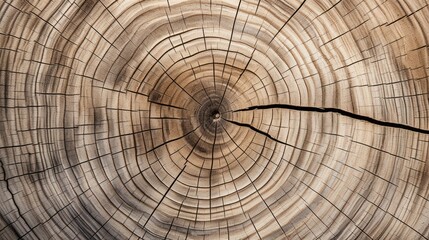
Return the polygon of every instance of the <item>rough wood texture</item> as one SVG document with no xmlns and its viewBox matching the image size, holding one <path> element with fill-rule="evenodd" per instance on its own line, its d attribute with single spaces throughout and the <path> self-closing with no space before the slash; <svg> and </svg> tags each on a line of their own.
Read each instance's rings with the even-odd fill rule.
<svg viewBox="0 0 429 240">
<path fill-rule="evenodd" d="M 242 239 L 429 239 L 429 234 L 429 56 L 429 9 L 427 0 L 346 0 L 220 1 L 214 0 L 170 1 L 82 1 L 17 0 L 2 1 L 0 9 L 0 239 L 138 239 Z"/>
</svg>

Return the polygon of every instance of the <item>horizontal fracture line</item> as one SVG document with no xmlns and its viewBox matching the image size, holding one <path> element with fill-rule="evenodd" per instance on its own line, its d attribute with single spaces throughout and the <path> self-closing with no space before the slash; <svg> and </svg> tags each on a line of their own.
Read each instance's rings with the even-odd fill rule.
<svg viewBox="0 0 429 240">
<path fill-rule="evenodd" d="M 260 109 L 274 109 L 272 108 L 288 109 L 309 112 L 323 112 L 321 113 L 329 112 L 336 113 L 355 119 L 369 122 L 378 125 L 388 127 L 398 128 L 424 134 L 429 134 L 429 130 L 415 127 L 408 125 L 397 123 L 383 121 L 379 120 L 366 116 L 357 114 L 340 109 L 334 108 L 313 107 L 309 106 L 301 106 L 286 104 L 271 104 L 269 105 L 264 105 L 252 106 L 247 108 L 231 111 L 233 112 L 248 111 Z"/>
</svg>

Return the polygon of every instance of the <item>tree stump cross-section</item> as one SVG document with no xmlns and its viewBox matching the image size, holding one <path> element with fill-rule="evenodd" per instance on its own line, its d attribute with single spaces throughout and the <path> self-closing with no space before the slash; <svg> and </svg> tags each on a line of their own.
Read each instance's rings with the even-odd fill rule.
<svg viewBox="0 0 429 240">
<path fill-rule="evenodd" d="M 174 0 L 156 1 L 128 0 L 24 1 L 2 0 L 0 8 L 0 239 L 429 239 L 429 6 L 426 0 L 233 0 Z"/>
</svg>

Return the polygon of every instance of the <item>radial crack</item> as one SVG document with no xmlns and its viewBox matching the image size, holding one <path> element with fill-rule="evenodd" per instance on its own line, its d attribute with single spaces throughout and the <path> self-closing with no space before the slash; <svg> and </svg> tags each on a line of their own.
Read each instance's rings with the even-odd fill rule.
<svg viewBox="0 0 429 240">
<path fill-rule="evenodd" d="M 225 75 L 224 74 L 225 68 L 228 58 L 228 57 L 230 50 L 231 45 L 234 33 L 234 29 L 235 29 L 236 22 L 238 15 L 241 3 L 241 0 L 240 0 L 237 7 L 237 11 L 236 11 L 233 23 L 232 29 L 228 46 L 227 52 L 225 58 L 225 59 L 222 70 L 221 76 Z M 226 90 L 229 83 L 229 77 L 228 82 L 225 86 L 223 95 L 225 95 Z M 214 70 L 214 64 L 213 67 L 213 74 L 215 73 Z M 215 74 L 214 76 L 214 82 L 215 80 Z M 223 96 L 222 99 L 223 101 Z M 213 55 L 212 56 L 213 58 Z M 214 63 L 214 60 L 213 61 Z M 215 88 L 216 90 L 216 87 Z M 220 104 L 219 105 L 220 107 Z"/>
<path fill-rule="evenodd" d="M 283 29 L 293 17 L 301 8 L 303 6 L 306 1 L 307 0 L 304 0 L 300 5 L 292 14 L 286 21 L 279 30 L 278 30 L 269 43 L 271 43 Z"/>
<path fill-rule="evenodd" d="M 415 127 L 399 123 L 390 122 L 379 120 L 366 116 L 346 111 L 341 109 L 333 108 L 314 107 L 308 106 L 301 106 L 286 104 L 272 104 L 268 105 L 261 105 L 253 106 L 246 108 L 231 111 L 234 112 L 249 111 L 261 109 L 273 109 L 277 108 L 282 109 L 287 109 L 308 112 L 334 113 L 337 113 L 351 118 L 368 122 L 381 126 L 397 128 L 411 131 L 424 134 L 429 134 L 429 130 Z"/>
<path fill-rule="evenodd" d="M 11 199 L 12 201 L 14 206 L 15 206 L 19 216 L 23 219 L 24 223 L 31 229 L 28 231 L 23 235 L 18 234 L 14 228 L 14 232 L 16 232 L 18 236 L 22 237 L 26 235 L 34 229 L 34 226 L 33 229 L 24 216 L 20 208 L 10 187 L 9 179 L 6 176 L 6 170 L 4 166 L 3 161 L 0 160 L 0 166 L 3 172 L 4 180 L 6 184 L 6 188 L 7 190 L 11 195 Z"/>
<path fill-rule="evenodd" d="M 211 159 L 211 163 L 209 179 L 209 198 L 210 220 L 212 219 L 212 178 L 214 162 L 214 155 L 216 143 L 217 133 L 217 121 L 215 124 L 215 133 L 213 142 L 212 146 Z"/>
<path fill-rule="evenodd" d="M 238 122 L 231 120 L 227 119 L 223 119 L 226 121 L 230 123 L 238 125 L 238 126 L 250 128 L 252 130 L 267 137 L 272 140 L 281 144 L 283 144 L 287 146 L 307 152 L 312 153 L 319 155 L 318 153 L 303 149 L 297 147 L 282 141 L 276 138 L 275 138 L 268 133 L 261 130 L 249 124 L 245 123 Z"/>
<path fill-rule="evenodd" d="M 176 141 L 183 138 L 196 131 L 200 126 L 200 125 L 198 126 L 194 129 L 183 135 L 173 139 L 168 140 L 161 144 L 156 146 L 151 149 L 147 151 L 146 150 L 146 154 L 155 150 L 158 149 L 158 148 L 168 144 L 169 143 Z"/>
<path fill-rule="evenodd" d="M 185 169 L 186 168 L 186 164 L 181 170 L 178 175 L 174 178 L 173 182 L 172 182 L 165 193 L 159 201 L 157 205 L 151 213 L 147 220 L 143 226 L 143 228 L 146 228 L 147 223 L 148 223 L 153 215 L 159 207 L 175 183 L 181 175 Z"/>
<path fill-rule="evenodd" d="M 169 104 L 167 104 L 163 103 L 150 100 L 147 101 L 150 103 L 156 104 L 161 106 L 170 107 L 183 110 L 187 110 L 185 108 Z"/>
</svg>

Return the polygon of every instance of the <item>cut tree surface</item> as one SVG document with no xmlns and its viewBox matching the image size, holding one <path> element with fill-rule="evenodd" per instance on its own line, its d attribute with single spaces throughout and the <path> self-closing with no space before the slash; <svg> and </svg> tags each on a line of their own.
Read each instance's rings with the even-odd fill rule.
<svg viewBox="0 0 429 240">
<path fill-rule="evenodd" d="M 429 5 L 425 0 L 299 0 L 259 1 L 178 0 L 152 1 L 133 0 L 21 1 L 1 0 L 0 12 L 0 239 L 327 239 L 429 239 Z"/>
</svg>

